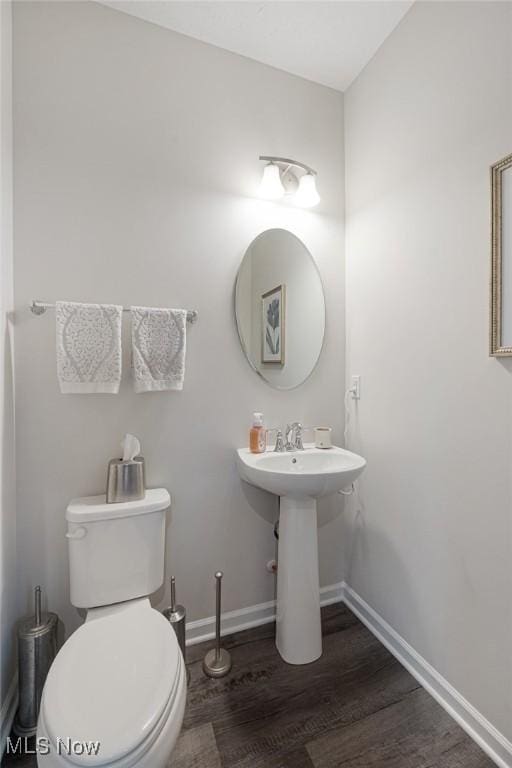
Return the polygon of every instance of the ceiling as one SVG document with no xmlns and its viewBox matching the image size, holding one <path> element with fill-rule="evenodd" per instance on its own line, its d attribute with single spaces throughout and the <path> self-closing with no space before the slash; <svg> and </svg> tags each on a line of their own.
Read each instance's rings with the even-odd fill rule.
<svg viewBox="0 0 512 768">
<path fill-rule="evenodd" d="M 320 0 L 273 0 L 265 2 L 252 0 L 106 0 L 103 4 L 140 18 L 343 92 L 357 76 L 412 5 L 413 0 L 334 0 L 327 2 Z"/>
</svg>

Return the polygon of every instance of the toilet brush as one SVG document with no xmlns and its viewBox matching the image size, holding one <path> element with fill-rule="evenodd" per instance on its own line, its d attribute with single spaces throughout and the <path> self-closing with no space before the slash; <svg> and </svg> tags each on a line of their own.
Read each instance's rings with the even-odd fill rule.
<svg viewBox="0 0 512 768">
<path fill-rule="evenodd" d="M 213 678 L 219 678 L 228 674 L 232 666 L 231 657 L 228 651 L 220 647 L 221 636 L 220 635 L 221 629 L 220 625 L 221 621 L 221 581 L 224 574 L 220 571 L 215 574 L 216 584 L 216 641 L 215 648 L 208 651 L 203 661 L 203 670 L 206 675 Z"/>
</svg>

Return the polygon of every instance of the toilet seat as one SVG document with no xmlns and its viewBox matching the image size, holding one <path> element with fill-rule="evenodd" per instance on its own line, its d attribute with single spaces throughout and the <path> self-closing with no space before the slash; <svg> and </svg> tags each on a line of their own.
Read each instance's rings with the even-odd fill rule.
<svg viewBox="0 0 512 768">
<path fill-rule="evenodd" d="M 183 719 L 186 699 L 186 672 L 184 662 L 181 661 L 177 690 L 171 698 L 156 728 L 134 751 L 116 761 L 101 764 L 97 768 L 143 768 L 168 768 L 169 756 L 180 732 Z M 40 768 L 73 768 L 78 764 L 72 761 L 65 755 L 58 755 L 55 745 L 49 737 L 43 712 L 40 712 L 38 724 L 38 738 L 42 739 L 44 743 L 51 743 L 51 749 L 44 752 L 44 757 L 38 753 L 37 763 Z M 82 765 L 92 765 L 89 757 Z"/>
<path fill-rule="evenodd" d="M 148 598 L 90 610 L 86 622 L 65 643 L 50 670 L 45 686 L 41 707 L 41 714 L 48 737 L 55 746 L 59 739 L 78 741 L 100 741 L 100 749 L 97 755 L 66 754 L 68 764 L 94 766 L 131 763 L 130 754 L 135 757 L 148 750 L 161 731 L 171 710 L 183 677 L 183 662 L 174 632 L 162 615 L 151 607 Z"/>
</svg>

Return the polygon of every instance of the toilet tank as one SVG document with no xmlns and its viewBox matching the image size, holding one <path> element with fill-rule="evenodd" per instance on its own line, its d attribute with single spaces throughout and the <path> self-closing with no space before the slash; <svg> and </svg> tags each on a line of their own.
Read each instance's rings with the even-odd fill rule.
<svg viewBox="0 0 512 768">
<path fill-rule="evenodd" d="M 137 501 L 107 504 L 104 495 L 80 498 L 71 501 L 66 510 L 71 602 L 76 607 L 88 608 L 111 604 L 149 595 L 154 592 L 162 585 L 164 577 L 165 533 L 165 516 L 170 504 L 170 496 L 166 489 L 152 489 L 146 491 L 145 498 Z"/>
</svg>

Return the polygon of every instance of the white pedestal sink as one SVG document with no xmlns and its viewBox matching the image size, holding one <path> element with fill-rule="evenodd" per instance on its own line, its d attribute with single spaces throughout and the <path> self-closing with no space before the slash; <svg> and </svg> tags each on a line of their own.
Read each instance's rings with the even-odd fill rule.
<svg viewBox="0 0 512 768">
<path fill-rule="evenodd" d="M 237 464 L 241 478 L 251 484 L 280 496 L 279 556 L 277 579 L 276 644 L 283 659 L 290 664 L 305 664 L 320 658 L 322 651 L 320 608 L 316 499 L 347 487 L 360 475 L 367 462 L 356 454 L 337 447 L 323 450 L 309 447 L 302 451 L 280 453 L 268 452 L 254 455 L 247 449 L 238 449 Z"/>
</svg>

